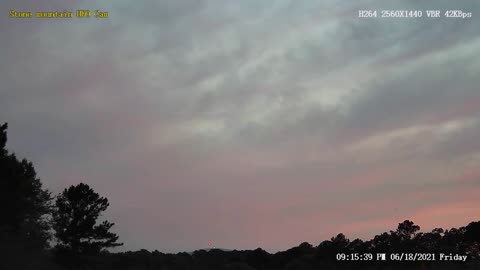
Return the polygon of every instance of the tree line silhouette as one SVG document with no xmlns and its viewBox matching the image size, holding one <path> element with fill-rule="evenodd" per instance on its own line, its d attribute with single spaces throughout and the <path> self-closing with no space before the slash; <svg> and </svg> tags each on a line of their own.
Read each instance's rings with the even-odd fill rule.
<svg viewBox="0 0 480 270">
<path fill-rule="evenodd" d="M 33 164 L 25 159 L 20 159 L 6 149 L 8 124 L 2 124 L 0 131 L 0 270 L 19 269 L 114 269 L 123 270 L 146 269 L 207 269 L 211 270 L 260 269 L 430 269 L 480 269 L 480 221 L 470 223 L 464 227 L 450 229 L 436 228 L 429 232 L 420 232 L 420 227 L 409 220 L 399 223 L 397 229 L 377 235 L 367 242 L 360 239 L 350 240 L 341 233 L 315 246 L 305 242 L 296 247 L 272 254 L 261 249 L 224 251 L 219 249 L 199 250 L 189 253 L 165 254 L 158 251 L 152 252 L 145 250 L 111 253 L 108 248 L 120 246 L 119 236 L 110 231 L 115 224 L 105 220 L 99 223 L 100 216 L 109 206 L 108 199 L 101 196 L 86 184 L 82 183 L 66 188 L 59 194 L 55 196 L 43 187 L 41 180 L 37 177 Z M 404 253 L 424 253 L 437 254 L 437 261 L 399 261 L 391 260 L 379 261 L 374 258 L 370 260 L 347 260 L 338 254 L 358 258 L 365 254 L 377 254 L 379 253 L 393 254 Z M 438 253 L 467 255 L 467 261 L 439 261 Z"/>
<path fill-rule="evenodd" d="M 19 160 L 15 154 L 10 152 L 6 149 L 8 124 L 0 125 L 0 212 L 2 216 L 0 223 L 0 235 L 2 242 L 2 249 L 0 254 L 9 255 L 2 262 L 4 268 L 19 269 L 17 263 L 23 268 L 37 269 L 38 265 L 31 265 L 24 259 L 30 254 L 40 254 L 50 250 L 59 258 L 67 258 L 75 263 L 75 259 L 81 255 L 93 255 L 98 254 L 106 248 L 118 246 L 123 244 L 117 242 L 119 236 L 109 231 L 114 224 L 107 221 L 97 224 L 97 220 L 102 212 L 106 210 L 109 205 L 107 198 L 101 197 L 91 188 L 87 185 L 82 183 L 70 187 L 55 197 L 42 186 L 41 180 L 37 177 L 33 164 L 25 159 Z M 55 242 L 54 249 L 50 249 L 51 240 Z"/>
</svg>

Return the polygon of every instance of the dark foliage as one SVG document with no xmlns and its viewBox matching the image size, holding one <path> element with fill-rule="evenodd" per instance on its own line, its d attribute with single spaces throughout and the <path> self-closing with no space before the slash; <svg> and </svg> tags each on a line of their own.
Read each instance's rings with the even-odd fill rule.
<svg viewBox="0 0 480 270">
<path fill-rule="evenodd" d="M 42 183 L 36 176 L 36 172 L 31 162 L 25 159 L 19 160 L 15 154 L 10 152 L 6 149 L 7 137 L 7 124 L 0 125 L 0 211 L 1 215 L 0 222 L 0 236 L 3 240 L 7 235 L 9 239 L 14 238 L 21 242 L 25 248 L 34 249 L 40 249 L 48 247 L 50 225 L 48 217 L 51 213 L 52 209 L 50 192 L 42 188 Z"/>
<path fill-rule="evenodd" d="M 115 224 L 105 221 L 97 225 L 97 220 L 102 212 L 106 210 L 109 205 L 107 198 L 101 197 L 91 188 L 85 184 L 81 183 L 70 187 L 57 196 L 55 204 L 57 209 L 54 214 L 53 223 L 57 240 L 59 241 L 58 248 L 75 254 L 97 254 L 103 249 L 123 245 L 117 242 L 119 237 L 116 234 L 109 231 Z"/>
<path fill-rule="evenodd" d="M 394 270 L 415 269 L 480 269 L 478 229 L 479 222 L 472 222 L 468 226 L 446 230 L 437 228 L 429 232 L 420 232 L 420 227 L 411 221 L 407 220 L 398 225 L 396 230 L 379 234 L 369 241 L 364 241 L 357 239 L 351 241 L 341 233 L 329 240 L 321 242 L 318 246 L 314 247 L 306 242 L 287 250 L 271 254 L 259 248 L 254 250 L 236 251 L 223 251 L 218 249 L 194 251 L 191 255 L 185 253 L 173 254 L 164 254 L 157 251 L 151 252 L 144 250 L 133 252 L 110 254 L 103 258 L 109 262 L 101 267 L 113 267 L 108 269 L 207 269 L 215 270 L 236 269 L 262 269 L 266 270 L 283 269 L 390 269 Z M 436 255 L 436 261 L 391 260 L 391 255 L 403 253 L 431 253 Z M 344 261 L 337 258 L 337 254 L 373 254 L 373 260 Z M 440 253 L 449 254 L 467 255 L 467 262 L 443 261 L 438 260 Z M 386 261 L 376 260 L 376 254 L 385 252 L 388 256 Z"/>
</svg>

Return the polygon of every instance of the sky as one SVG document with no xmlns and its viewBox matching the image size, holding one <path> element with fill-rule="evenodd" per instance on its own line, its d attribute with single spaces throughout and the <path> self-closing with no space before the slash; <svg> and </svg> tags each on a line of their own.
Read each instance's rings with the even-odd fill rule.
<svg viewBox="0 0 480 270">
<path fill-rule="evenodd" d="M 103 217 L 115 223 L 114 230 L 125 244 L 119 251 L 145 249 L 166 252 L 190 251 L 213 246 L 230 249 L 253 249 L 260 247 L 270 251 L 284 250 L 304 242 L 315 245 L 341 232 L 351 239 L 369 239 L 376 234 L 394 229 L 400 221 L 410 219 L 427 231 L 437 227 L 448 228 L 462 226 L 480 218 L 480 30 L 480 1 L 408 1 L 379 0 L 273 1 L 195 0 L 125 1 L 6 0 L 1 3 L 0 30 L 0 122 L 9 122 L 8 149 L 32 161 L 45 187 L 57 194 L 68 186 L 84 182 L 110 201 L 110 206 Z M 109 19 L 16 19 L 7 17 L 10 9 L 35 12 L 85 9 L 109 11 Z M 423 19 L 357 18 L 360 9 L 390 9 L 423 10 Z M 427 9 L 459 9 L 472 13 L 471 18 L 425 18 Z"/>
</svg>

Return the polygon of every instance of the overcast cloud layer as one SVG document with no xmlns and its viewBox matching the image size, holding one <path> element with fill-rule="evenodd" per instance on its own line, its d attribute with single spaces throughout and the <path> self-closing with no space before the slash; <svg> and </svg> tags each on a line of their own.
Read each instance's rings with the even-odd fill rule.
<svg viewBox="0 0 480 270">
<path fill-rule="evenodd" d="M 109 199 L 111 206 L 105 216 L 116 223 L 115 228 L 125 245 L 122 249 L 157 249 L 161 251 L 187 251 L 212 246 L 241 249 L 261 247 L 271 251 L 286 249 L 305 241 L 315 244 L 342 231 L 350 238 L 368 238 L 380 232 L 392 229 L 404 219 L 411 219 L 425 229 L 463 225 L 480 217 L 480 10 L 479 1 L 339 1 L 226 1 L 192 0 L 173 1 L 83 1 L 9 0 L 2 4 L 0 51 L 0 122 L 9 122 L 9 148 L 33 161 L 44 184 L 55 193 L 70 185 L 85 182 Z M 357 19 L 358 9 L 459 9 L 474 13 L 470 19 Z M 10 19 L 7 12 L 10 8 L 26 11 L 49 10 L 101 9 L 110 13 L 110 19 Z"/>
</svg>

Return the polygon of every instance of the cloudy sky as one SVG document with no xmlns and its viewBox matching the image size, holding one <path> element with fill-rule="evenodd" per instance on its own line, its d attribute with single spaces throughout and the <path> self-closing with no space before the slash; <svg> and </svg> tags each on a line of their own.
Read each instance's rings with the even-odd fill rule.
<svg viewBox="0 0 480 270">
<path fill-rule="evenodd" d="M 212 246 L 241 249 L 261 247 L 270 251 L 282 250 L 306 241 L 314 245 L 342 231 L 350 238 L 370 238 L 375 234 L 395 228 L 397 223 L 409 218 L 425 229 L 459 226 L 480 218 L 480 30 L 480 4 L 476 1 L 389 1 L 381 0 L 273 1 L 199 0 L 125 1 L 6 0 L 2 3 L 0 51 L 0 122 L 9 122 L 9 149 L 33 161 L 45 186 L 56 194 L 69 185 L 86 182 L 111 202 L 105 217 L 116 223 L 115 229 L 125 244 L 122 250 L 145 248 L 167 252 L 192 250 Z M 424 11 L 428 9 L 460 9 L 473 14 L 470 19 L 358 19 L 358 9 L 419 9 Z M 110 19 L 8 19 L 8 9 L 31 12 L 81 9 L 109 11 Z"/>
</svg>

